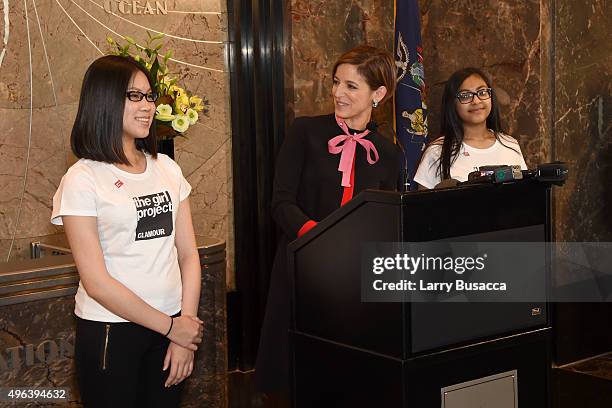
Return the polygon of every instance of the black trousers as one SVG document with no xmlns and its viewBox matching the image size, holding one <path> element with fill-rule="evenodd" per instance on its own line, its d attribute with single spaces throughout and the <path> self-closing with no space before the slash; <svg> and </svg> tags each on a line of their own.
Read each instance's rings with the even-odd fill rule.
<svg viewBox="0 0 612 408">
<path fill-rule="evenodd" d="M 82 400 L 86 408 L 155 407 L 178 407 L 183 383 L 167 388 L 163 386 L 169 374 L 170 368 L 162 372 L 164 358 L 170 341 L 160 334 L 134 323 L 110 323 L 85 320 L 77 317 L 75 348 L 75 358 L 78 382 Z"/>
</svg>

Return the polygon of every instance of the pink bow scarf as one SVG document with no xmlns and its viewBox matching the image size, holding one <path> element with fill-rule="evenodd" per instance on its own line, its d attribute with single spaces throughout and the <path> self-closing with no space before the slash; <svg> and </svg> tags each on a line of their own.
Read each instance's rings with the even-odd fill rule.
<svg viewBox="0 0 612 408">
<path fill-rule="evenodd" d="M 364 138 L 371 130 L 365 130 L 364 132 L 352 135 L 349 133 L 349 129 L 344 120 L 336 116 L 336 121 L 339 126 L 345 133 L 328 140 L 328 153 L 335 154 L 341 153 L 338 170 L 342 173 L 342 179 L 341 186 L 346 187 L 350 187 L 350 179 L 353 162 L 355 157 L 356 146 L 358 142 L 366 151 L 367 160 L 369 164 L 374 164 L 378 161 L 379 157 L 377 150 L 372 142 Z M 373 153 L 374 158 L 370 157 Z"/>
</svg>

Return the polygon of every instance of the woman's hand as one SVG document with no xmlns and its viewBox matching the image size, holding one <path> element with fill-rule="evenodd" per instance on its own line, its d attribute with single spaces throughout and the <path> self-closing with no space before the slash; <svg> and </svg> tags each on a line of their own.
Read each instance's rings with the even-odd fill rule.
<svg viewBox="0 0 612 408">
<path fill-rule="evenodd" d="M 167 336 L 170 340 L 178 345 L 193 351 L 197 350 L 197 344 L 201 343 L 203 334 L 203 321 L 194 316 L 178 316 L 173 319 L 172 327 Z"/>
<path fill-rule="evenodd" d="M 194 351 L 183 347 L 175 343 L 171 342 L 168 347 L 163 366 L 163 371 L 166 371 L 170 366 L 170 371 L 167 379 L 164 385 L 167 387 L 178 384 L 191 375 L 194 365 Z"/>
</svg>

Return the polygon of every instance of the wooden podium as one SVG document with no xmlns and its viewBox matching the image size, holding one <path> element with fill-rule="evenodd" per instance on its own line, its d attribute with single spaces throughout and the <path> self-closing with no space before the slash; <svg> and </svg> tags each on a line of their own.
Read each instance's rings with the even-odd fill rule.
<svg viewBox="0 0 612 408">
<path fill-rule="evenodd" d="M 322 221 L 313 229 L 289 245 L 289 273 L 292 301 L 290 333 L 292 372 L 292 397 L 295 408 L 330 407 L 472 408 L 475 400 L 483 408 L 542 408 L 548 406 L 550 359 L 550 329 L 547 303 L 418 303 L 414 302 L 370 303 L 361 301 L 361 253 L 363 244 L 369 242 L 426 242 L 444 239 L 471 239 L 490 242 L 546 242 L 550 240 L 550 185 L 527 180 L 495 185 L 473 185 L 450 189 L 408 193 L 365 191 Z"/>
</svg>

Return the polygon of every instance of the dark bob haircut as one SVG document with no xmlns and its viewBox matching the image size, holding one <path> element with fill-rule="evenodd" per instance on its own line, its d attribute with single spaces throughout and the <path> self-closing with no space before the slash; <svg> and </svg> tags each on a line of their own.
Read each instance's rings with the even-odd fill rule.
<svg viewBox="0 0 612 408">
<path fill-rule="evenodd" d="M 381 104 L 391 98 L 395 90 L 397 75 L 397 71 L 394 58 L 388 51 L 378 48 L 366 45 L 361 45 L 344 53 L 336 62 L 333 68 L 332 75 L 335 76 L 338 67 L 343 64 L 350 64 L 357 67 L 357 72 L 361 75 L 372 90 L 376 90 L 381 86 L 385 86 L 387 90 L 385 97 L 380 102 Z"/>
<path fill-rule="evenodd" d="M 86 71 L 83 81 L 77 113 L 71 134 L 71 148 L 76 157 L 111 163 L 117 163 L 130 164 L 124 152 L 122 140 L 123 130 L 123 117 L 127 90 L 131 79 L 139 71 L 145 74 L 152 88 L 153 82 L 148 71 L 141 65 L 131 58 L 127 57 L 109 55 L 101 57 L 93 62 Z M 153 120 L 147 138 L 135 140 L 137 149 L 147 152 L 156 158 L 157 154 L 155 123 Z"/>
</svg>

